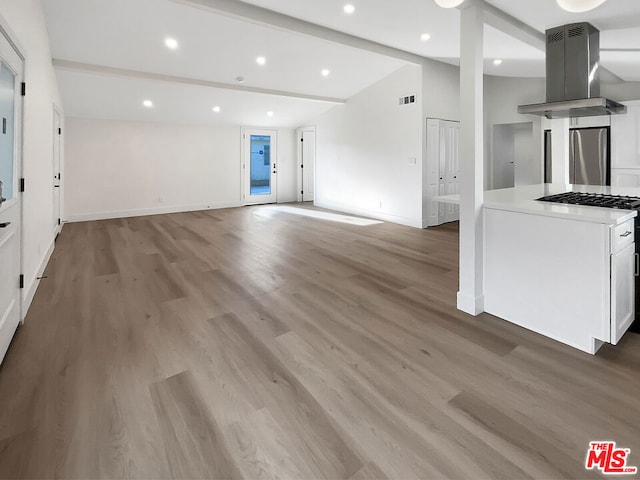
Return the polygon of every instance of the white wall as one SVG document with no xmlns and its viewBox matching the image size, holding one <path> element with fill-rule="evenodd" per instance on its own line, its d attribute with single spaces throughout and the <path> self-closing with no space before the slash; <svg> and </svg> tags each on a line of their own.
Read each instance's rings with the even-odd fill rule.
<svg viewBox="0 0 640 480">
<path fill-rule="evenodd" d="M 545 79 L 541 78 L 517 78 L 490 76 L 485 76 L 484 99 L 485 119 L 485 190 L 493 189 L 492 178 L 494 125 L 532 122 L 533 126 L 532 141 L 532 150 L 531 157 L 534 163 L 531 167 L 531 172 L 536 171 L 536 165 L 539 164 L 539 171 L 542 172 L 544 155 L 543 148 L 543 133 L 541 117 L 530 115 L 522 115 L 517 112 L 518 105 L 544 102 L 546 98 Z M 540 181 L 542 181 L 542 173 L 540 174 Z"/>
<path fill-rule="evenodd" d="M 337 106 L 316 119 L 317 148 L 316 155 L 316 185 L 315 204 L 319 206 L 418 227 L 422 227 L 422 106 L 420 98 L 422 81 L 421 67 L 408 65 L 352 97 L 345 105 Z M 399 96 L 417 95 L 416 103 L 399 106 Z M 410 158 L 415 159 L 415 164 L 410 164 Z"/>
<path fill-rule="evenodd" d="M 66 221 L 74 221 L 236 206 L 241 205 L 241 150 L 240 127 L 231 125 L 223 126 L 171 125 L 164 124 L 76 118 L 66 119 L 66 186 L 64 217 Z M 278 133 L 278 202 L 295 200 L 295 187 L 293 180 L 295 169 L 295 131 L 282 129 Z"/>
<path fill-rule="evenodd" d="M 51 63 L 50 47 L 42 7 L 39 0 L 0 0 L 0 12 L 2 24 L 7 26 L 17 42 L 24 49 L 25 63 L 25 80 L 27 84 L 27 94 L 24 100 L 24 112 L 23 135 L 24 139 L 23 160 L 23 176 L 26 181 L 26 190 L 23 196 L 23 273 L 25 277 L 24 303 L 23 314 L 27 311 L 37 287 L 36 277 L 41 273 L 53 248 L 54 233 L 53 216 L 53 106 L 55 102 L 61 110 L 62 105 L 54 72 Z"/>
<path fill-rule="evenodd" d="M 427 144 L 427 118 L 460 121 L 460 68 L 439 62 L 426 60 L 422 68 L 422 96 L 423 100 L 422 125 L 423 150 L 422 157 L 422 201 L 423 221 L 422 226 L 426 227 L 429 223 L 429 190 Z"/>
</svg>

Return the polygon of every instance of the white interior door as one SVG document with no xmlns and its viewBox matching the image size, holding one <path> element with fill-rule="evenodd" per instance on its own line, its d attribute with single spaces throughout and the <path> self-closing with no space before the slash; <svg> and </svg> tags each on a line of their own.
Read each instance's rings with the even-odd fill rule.
<svg viewBox="0 0 640 480">
<path fill-rule="evenodd" d="M 447 121 L 443 121 L 446 141 L 445 148 L 445 156 L 446 160 L 445 169 L 445 190 L 447 195 L 460 194 L 460 177 L 459 146 L 459 134 L 460 126 L 459 122 Z M 453 204 L 446 204 L 446 208 L 443 222 L 451 222 L 459 220 L 459 205 Z"/>
<path fill-rule="evenodd" d="M 243 148 L 242 159 L 244 191 L 243 195 L 244 205 L 252 204 L 275 203 L 277 199 L 277 134 L 276 130 L 252 129 L 243 129 Z"/>
<path fill-rule="evenodd" d="M 427 196 L 428 220 L 427 222 L 429 226 L 435 226 L 439 224 L 439 214 L 440 204 L 432 201 L 432 198 L 439 195 L 440 189 L 440 176 L 439 172 L 440 164 L 440 128 L 441 120 L 435 119 L 427 119 L 427 160 L 426 165 L 427 175 Z"/>
<path fill-rule="evenodd" d="M 305 127 L 299 131 L 300 142 L 299 171 L 299 201 L 314 201 L 315 174 L 316 140 L 316 134 L 315 127 Z"/>
<path fill-rule="evenodd" d="M 22 203 L 18 180 L 21 174 L 21 147 L 22 105 L 20 89 L 23 71 L 23 62 L 6 38 L 0 32 L 0 119 L 1 123 L 0 138 L 0 179 L 2 186 L 0 205 L 0 363 L 4 357 L 21 317 L 20 273 L 21 269 L 21 235 Z"/>
<path fill-rule="evenodd" d="M 54 114 L 53 147 L 53 198 L 53 212 L 52 221 L 54 233 L 56 235 L 59 231 L 61 222 L 60 207 L 60 201 L 61 177 L 60 168 L 61 146 L 61 118 L 59 113 L 54 107 Z"/>
</svg>

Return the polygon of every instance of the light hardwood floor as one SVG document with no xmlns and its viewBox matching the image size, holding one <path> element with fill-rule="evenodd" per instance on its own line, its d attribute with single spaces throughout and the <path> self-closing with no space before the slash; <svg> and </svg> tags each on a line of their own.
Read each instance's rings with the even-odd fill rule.
<svg viewBox="0 0 640 480">
<path fill-rule="evenodd" d="M 0 478 L 153 478 L 440 479 L 601 478 L 583 467 L 590 440 L 614 440 L 631 449 L 630 464 L 640 466 L 640 336 L 628 333 L 617 347 L 605 346 L 595 358 L 485 314 L 474 319 L 456 310 L 458 233 L 456 224 L 423 231 L 391 224 L 359 226 L 286 213 L 274 205 L 71 224 L 65 226 L 24 326 L 20 327 L 0 372 Z"/>
</svg>

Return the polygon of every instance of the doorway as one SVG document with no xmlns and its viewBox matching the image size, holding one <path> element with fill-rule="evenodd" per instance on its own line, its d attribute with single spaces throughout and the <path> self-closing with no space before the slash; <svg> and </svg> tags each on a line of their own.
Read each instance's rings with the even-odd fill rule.
<svg viewBox="0 0 640 480">
<path fill-rule="evenodd" d="M 508 188 L 521 185 L 528 185 L 540 182 L 540 164 L 534 161 L 533 154 L 533 123 L 528 121 L 523 123 L 501 124 L 494 125 L 493 130 L 492 155 L 491 167 L 492 175 L 492 188 L 497 189 Z"/>
<path fill-rule="evenodd" d="M 298 130 L 299 147 L 298 152 L 298 202 L 314 201 L 315 179 L 316 140 L 316 131 L 315 127 L 303 127 Z"/>
<path fill-rule="evenodd" d="M 242 165 L 243 175 L 243 200 L 245 205 L 254 204 L 275 203 L 277 199 L 277 132 L 273 130 L 257 129 L 244 129 L 242 134 L 243 140 Z"/>
<path fill-rule="evenodd" d="M 61 226 L 61 170 L 60 166 L 61 150 L 61 143 L 62 127 L 61 114 L 54 104 L 53 113 L 53 184 L 53 209 L 52 222 L 54 234 L 55 235 L 60 232 Z"/>
<path fill-rule="evenodd" d="M 0 261 L 1 268 L 0 281 L 0 362 L 2 361 L 21 318 L 21 288 L 24 282 L 21 271 L 22 199 L 19 179 L 22 174 L 22 103 L 21 89 L 24 67 L 23 59 L 0 30 L 0 181 L 2 186 L 0 190 Z"/>
</svg>

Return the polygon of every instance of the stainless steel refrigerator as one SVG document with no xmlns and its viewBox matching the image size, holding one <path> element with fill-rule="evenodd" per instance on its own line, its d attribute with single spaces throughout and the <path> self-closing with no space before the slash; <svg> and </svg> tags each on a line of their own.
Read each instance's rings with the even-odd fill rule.
<svg viewBox="0 0 640 480">
<path fill-rule="evenodd" d="M 597 127 L 595 128 L 583 128 L 570 130 L 569 172 L 569 183 L 583 185 L 604 185 L 609 186 L 611 182 L 610 157 L 610 127 Z M 545 183 L 552 183 L 552 165 L 551 130 L 545 130 Z"/>
</svg>

